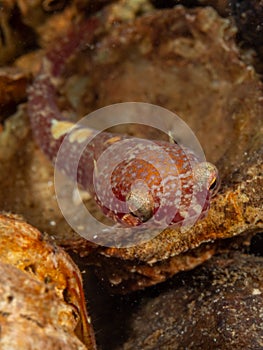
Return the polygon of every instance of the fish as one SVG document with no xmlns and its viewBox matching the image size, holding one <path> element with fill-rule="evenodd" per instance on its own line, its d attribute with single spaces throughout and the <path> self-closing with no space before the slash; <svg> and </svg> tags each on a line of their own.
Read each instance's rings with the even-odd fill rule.
<svg viewBox="0 0 263 350">
<path fill-rule="evenodd" d="M 39 73 L 28 90 L 28 113 L 34 138 L 47 157 L 72 179 L 76 178 L 78 183 L 94 198 L 100 209 L 108 218 L 125 227 L 133 227 L 148 223 L 150 227 L 157 225 L 167 226 L 172 225 L 180 225 L 203 218 L 207 215 L 212 197 L 217 191 L 220 183 L 218 171 L 215 165 L 202 160 L 190 149 L 173 141 L 170 134 L 169 141 L 157 140 L 147 140 L 137 137 L 105 131 L 100 132 L 89 127 L 74 123 L 65 118 L 56 103 L 56 88 L 58 80 L 66 69 L 67 62 L 72 54 L 76 54 L 83 44 L 92 46 L 98 24 L 98 19 L 89 19 L 85 24 L 85 28 L 79 26 L 50 51 L 45 56 Z M 59 163 L 56 163 L 58 152 L 63 152 Z M 81 156 L 78 155 L 81 148 Z"/>
</svg>

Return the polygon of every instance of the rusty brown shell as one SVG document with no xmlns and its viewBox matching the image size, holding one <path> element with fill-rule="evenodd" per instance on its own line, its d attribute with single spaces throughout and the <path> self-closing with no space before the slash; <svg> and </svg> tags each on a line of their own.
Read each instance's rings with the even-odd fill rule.
<svg viewBox="0 0 263 350">
<path fill-rule="evenodd" d="M 63 250 L 44 238 L 39 231 L 17 217 L 9 215 L 0 215 L 0 267 L 1 321 L 1 336 L 0 345 L 1 349 L 8 349 L 13 348 L 26 349 L 30 348 L 38 349 L 44 346 L 48 349 L 58 349 L 62 347 L 66 349 L 95 349 L 95 345 L 92 327 L 86 311 L 85 301 L 82 286 L 82 280 L 80 272 L 77 267 L 70 258 Z"/>
</svg>

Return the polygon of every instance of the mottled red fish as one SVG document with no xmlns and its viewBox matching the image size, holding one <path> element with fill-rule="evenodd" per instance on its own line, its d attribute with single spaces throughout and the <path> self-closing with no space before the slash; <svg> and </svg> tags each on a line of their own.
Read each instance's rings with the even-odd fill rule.
<svg viewBox="0 0 263 350">
<path fill-rule="evenodd" d="M 172 142 L 158 141 L 152 141 L 104 132 L 98 133 L 96 131 L 64 120 L 56 104 L 56 89 L 55 82 L 66 68 L 67 59 L 84 45 L 91 44 L 94 39 L 94 34 L 98 25 L 98 19 L 89 19 L 84 25 L 78 26 L 53 49 L 44 58 L 41 70 L 29 90 L 28 110 L 34 137 L 46 155 L 54 162 L 61 143 L 67 137 L 68 142 L 63 148 L 64 156 L 60 157 L 59 167 L 72 177 L 77 166 L 77 180 L 93 196 L 104 213 L 115 221 L 127 226 L 137 226 L 146 222 L 153 224 L 161 223 L 165 225 L 180 224 L 194 218 L 202 218 L 209 208 L 210 199 L 218 185 L 218 174 L 215 166 L 207 162 L 201 162 L 195 154 L 189 149 Z M 87 144 L 79 161 L 77 156 L 79 148 Z M 101 156 L 106 150 L 108 155 L 101 160 Z"/>
</svg>

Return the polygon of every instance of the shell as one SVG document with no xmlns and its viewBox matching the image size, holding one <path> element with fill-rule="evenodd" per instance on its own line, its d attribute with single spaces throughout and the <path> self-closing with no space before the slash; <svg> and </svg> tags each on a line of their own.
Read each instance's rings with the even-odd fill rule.
<svg viewBox="0 0 263 350">
<path fill-rule="evenodd" d="M 39 348 L 46 338 L 47 346 L 53 349 L 60 344 L 71 346 L 67 349 L 86 349 L 85 344 L 89 350 L 96 349 L 93 330 L 87 315 L 83 291 L 81 274 L 77 267 L 67 254 L 60 248 L 43 237 L 39 231 L 16 216 L 0 214 L 0 268 L 2 272 L 0 284 L 1 295 L 10 295 L 12 300 L 8 303 L 3 303 L 5 299 L 1 297 L 1 327 L 4 334 L 0 342 L 2 349 L 17 348 L 26 349 L 39 340 Z M 19 329 L 23 334 L 16 333 L 16 337 L 12 331 L 12 324 L 14 329 Z M 28 332 L 32 325 L 34 330 Z M 35 338 L 34 331 L 39 335 Z M 72 342 L 66 338 L 73 338 Z M 50 330 L 52 335 L 48 337 Z M 76 338 L 77 334 L 81 341 Z"/>
</svg>

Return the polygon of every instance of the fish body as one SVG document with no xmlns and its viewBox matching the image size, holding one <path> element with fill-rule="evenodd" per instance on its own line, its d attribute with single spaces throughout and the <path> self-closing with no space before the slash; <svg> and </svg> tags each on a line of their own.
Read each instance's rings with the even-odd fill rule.
<svg viewBox="0 0 263 350">
<path fill-rule="evenodd" d="M 66 67 L 66 63 L 72 52 L 76 53 L 83 43 L 91 44 L 98 24 L 96 20 L 90 19 L 85 25 L 86 32 L 79 27 L 46 55 L 39 73 L 28 92 L 28 111 L 32 129 L 35 140 L 54 164 L 62 142 L 64 154 L 60 157 L 60 163 L 56 165 L 70 177 L 76 178 L 78 183 L 92 195 L 105 215 L 124 226 L 138 226 L 144 223 L 168 225 L 181 224 L 193 218 L 198 219 L 204 217 L 208 210 L 211 197 L 218 185 L 218 173 L 216 167 L 210 163 L 200 161 L 193 151 L 174 142 L 168 142 L 157 140 L 146 140 L 129 136 L 97 131 L 65 120 L 56 103 L 56 82 Z M 78 156 L 80 147 L 84 151 Z"/>
</svg>

